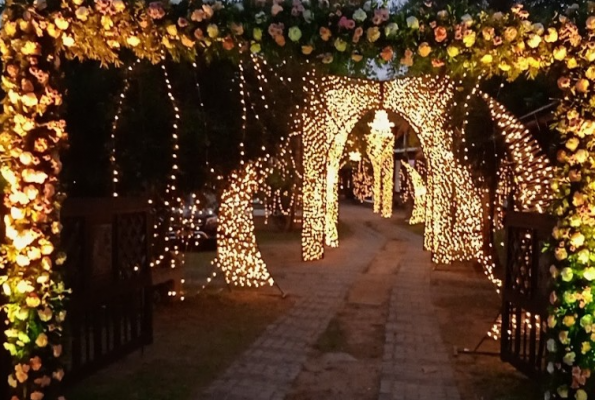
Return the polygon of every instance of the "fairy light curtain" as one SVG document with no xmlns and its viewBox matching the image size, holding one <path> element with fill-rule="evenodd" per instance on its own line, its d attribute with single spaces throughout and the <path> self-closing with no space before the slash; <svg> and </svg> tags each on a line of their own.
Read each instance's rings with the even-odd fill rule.
<svg viewBox="0 0 595 400">
<path fill-rule="evenodd" d="M 177 182 L 180 176 L 179 163 L 179 127 L 181 116 L 179 105 L 174 93 L 170 76 L 165 63 L 165 56 L 162 56 L 159 68 L 162 73 L 166 93 L 174 115 L 171 125 L 170 144 L 171 168 L 167 176 L 166 186 L 162 196 L 149 200 L 155 215 L 162 211 L 162 218 L 154 218 L 152 248 L 153 258 L 151 262 L 151 267 L 165 266 L 169 268 L 178 268 L 184 266 L 184 248 L 190 239 L 187 233 L 193 229 L 198 200 L 194 194 L 191 203 L 186 204 Z M 112 123 L 110 137 L 110 164 L 112 179 L 112 197 L 119 197 L 119 183 L 123 173 L 118 165 L 117 138 L 119 124 L 130 87 L 132 76 L 142 61 L 137 58 L 127 67 L 123 86 L 117 98 L 117 108 Z M 169 291 L 168 295 L 184 299 L 183 278 L 173 284 L 176 290 Z M 184 211 L 187 207 L 190 212 L 190 218 L 184 218 Z M 173 240 L 174 237 L 182 240 Z"/>
<path fill-rule="evenodd" d="M 337 220 L 338 216 L 338 199 L 337 190 L 340 158 L 348 135 L 364 113 L 379 106 L 378 86 L 370 81 L 329 76 L 321 78 L 309 73 L 306 77 L 305 91 L 308 99 L 302 111 L 303 118 L 303 158 L 304 162 L 303 197 L 302 257 L 306 261 L 321 259 L 324 253 L 324 244 L 338 242 Z M 333 201 L 327 202 L 328 195 Z M 335 161 L 328 163 L 329 159 Z"/>
<path fill-rule="evenodd" d="M 408 163 L 401 160 L 401 164 L 408 175 L 409 176 L 408 183 L 411 187 L 410 191 L 414 206 L 413 207 L 412 214 L 408 221 L 409 225 L 413 225 L 425 222 L 426 195 L 427 191 L 426 186 L 422 177 L 416 169 Z"/>
<path fill-rule="evenodd" d="M 257 244 L 253 216 L 253 200 L 269 171 L 262 159 L 254 162 L 247 162 L 239 169 L 231 174 L 229 184 L 222 194 L 218 217 L 217 248 L 217 257 L 213 262 L 223 273 L 227 283 L 236 286 L 257 287 L 267 285 L 273 286 L 274 281 L 268 271 Z"/>
<path fill-rule="evenodd" d="M 445 128 L 445 112 L 453 93 L 453 83 L 447 80 L 436 78 L 407 78 L 383 83 L 383 96 L 378 82 L 328 76 L 309 79 L 307 90 L 312 93 L 303 114 L 308 116 L 304 121 L 303 135 L 304 151 L 304 224 L 302 234 L 303 260 L 314 260 L 322 258 L 324 251 L 324 244 L 337 245 L 338 199 L 337 191 L 339 160 L 349 134 L 357 122 L 368 110 L 382 107 L 401 114 L 418 133 L 422 149 L 428 162 L 428 190 L 427 194 L 425 248 L 431 251 L 435 262 L 448 263 L 455 260 L 469 260 L 478 258 L 483 241 L 481 212 L 483 212 L 480 192 L 474 188 L 469 171 L 457 162 L 452 151 L 452 132 Z M 452 206 L 453 200 L 457 204 L 456 208 Z"/>
</svg>

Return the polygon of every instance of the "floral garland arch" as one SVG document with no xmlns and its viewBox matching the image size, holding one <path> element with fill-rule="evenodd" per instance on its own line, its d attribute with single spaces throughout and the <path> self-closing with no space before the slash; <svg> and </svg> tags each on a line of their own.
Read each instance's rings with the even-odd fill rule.
<svg viewBox="0 0 595 400">
<path fill-rule="evenodd" d="M 62 91 L 59 68 L 61 57 L 98 60 L 104 65 L 120 65 L 120 49 L 130 49 L 137 57 L 158 62 L 164 53 L 176 60 L 221 57 L 235 59 L 246 53 L 261 53 L 272 61 L 301 55 L 323 66 L 365 66 L 365 60 L 374 59 L 400 66 L 414 67 L 438 74 L 491 76 L 500 75 L 511 81 L 523 74 L 533 77 L 543 72 L 554 71 L 563 95 L 556 114 L 558 129 L 565 147 L 560 151 L 552 185 L 554 203 L 552 210 L 559 220 L 552 239 L 557 263 L 550 268 L 555 281 L 548 324 L 551 336 L 548 345 L 552 382 L 548 397 L 586 399 L 594 397 L 587 389 L 595 385 L 595 347 L 592 288 L 595 277 L 591 250 L 595 242 L 595 171 L 593 158 L 595 55 L 595 19 L 585 4 L 575 19 L 559 16 L 547 26 L 529 21 L 529 13 L 518 5 L 509 13 L 462 13 L 426 8 L 413 15 L 389 12 L 386 8 L 364 9 L 349 5 L 328 7 L 329 2 L 274 1 L 273 5 L 260 1 L 249 8 L 219 3 L 170 6 L 160 2 L 127 4 L 121 0 L 7 1 L 0 38 L 3 68 L 4 118 L 0 144 L 5 161 L 1 171 L 6 183 L 4 203 L 9 213 L 4 217 L 6 238 L 2 247 L 3 271 L 0 280 L 7 302 L 5 308 L 8 318 L 5 346 L 13 356 L 14 371 L 9 377 L 13 400 L 60 398 L 62 336 L 67 292 L 59 273 L 66 256 L 58 251 L 60 229 L 59 212 L 64 196 L 60 193 L 58 177 L 61 167 L 59 153 L 68 137 L 61 115 Z"/>
</svg>

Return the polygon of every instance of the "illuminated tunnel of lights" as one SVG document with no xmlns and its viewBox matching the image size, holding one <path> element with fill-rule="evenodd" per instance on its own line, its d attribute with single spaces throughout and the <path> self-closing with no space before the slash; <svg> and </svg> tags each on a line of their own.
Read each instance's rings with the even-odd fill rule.
<svg viewBox="0 0 595 400">
<path fill-rule="evenodd" d="M 348 136 L 360 119 L 371 110 L 389 110 L 402 116 L 416 132 L 424 156 L 427 162 L 426 205 L 423 218 L 426 223 L 423 247 L 432 252 L 434 263 L 449 263 L 453 261 L 478 260 L 486 266 L 492 259 L 485 254 L 483 230 L 486 207 L 483 191 L 474 186 L 469 168 L 458 160 L 453 151 L 453 132 L 446 122 L 447 111 L 453 102 L 455 84 L 451 80 L 435 77 L 412 77 L 383 82 L 331 76 L 318 77 L 313 74 L 308 76 L 306 87 L 310 99 L 302 109 L 304 157 L 302 254 L 304 260 L 315 260 L 324 257 L 324 245 L 338 247 L 338 176 L 340 161 Z M 524 166 L 515 177 L 515 201 L 519 209 L 541 211 L 545 209 L 551 198 L 548 188 L 548 175 L 552 169 L 548 161 L 539 150 L 539 146 L 524 127 L 498 103 L 487 95 L 482 94 L 504 138 L 511 163 Z M 488 275 L 495 281 L 490 268 Z"/>
<path fill-rule="evenodd" d="M 319 76 L 309 72 L 305 78 L 306 101 L 295 116 L 295 125 L 301 125 L 304 167 L 302 194 L 303 207 L 302 256 L 306 262 L 323 258 L 325 246 L 335 247 L 339 246 L 338 223 L 339 198 L 338 193 L 340 161 L 350 133 L 363 116 L 370 111 L 394 112 L 402 116 L 416 132 L 426 163 L 426 180 L 414 190 L 425 190 L 423 202 L 418 200 L 411 223 L 425 221 L 424 248 L 432 253 L 432 260 L 437 263 L 471 260 L 480 262 L 490 280 L 499 288 L 501 282 L 493 275 L 494 263 L 491 254 L 485 248 L 484 225 L 489 206 L 485 201 L 485 191 L 475 187 L 469 168 L 454 155 L 453 131 L 446 121 L 447 112 L 453 101 L 455 85 L 451 80 L 434 77 L 415 77 L 383 82 L 332 76 Z M 262 161 L 246 164 L 234 173 L 222 199 L 219 234 L 221 241 L 216 264 L 224 273 L 228 283 L 244 285 L 274 284 L 256 244 L 251 209 L 252 198 L 269 169 Z M 517 167 L 512 182 L 502 186 L 513 193 L 516 209 L 542 212 L 550 201 L 549 178 L 551 166 L 528 131 L 496 101 L 484 93 L 478 93 L 489 106 L 490 113 L 506 143 L 508 160 Z M 394 137 L 390 134 L 391 141 L 381 144 L 376 151 L 378 159 L 388 158 L 385 149 L 394 147 Z M 392 211 L 392 197 L 389 208 L 379 206 L 377 211 L 388 217 Z M 380 171 L 390 164 L 394 168 L 392 152 L 389 163 L 379 162 Z M 384 195 L 378 185 L 374 190 L 375 197 L 381 199 Z M 499 193 L 496 201 L 501 201 L 506 194 Z M 384 174 L 393 175 L 392 168 Z"/>
</svg>

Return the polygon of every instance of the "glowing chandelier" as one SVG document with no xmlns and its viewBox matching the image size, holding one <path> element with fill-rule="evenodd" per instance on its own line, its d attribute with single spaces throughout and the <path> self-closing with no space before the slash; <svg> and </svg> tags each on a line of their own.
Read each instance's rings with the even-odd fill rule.
<svg viewBox="0 0 595 400">
<path fill-rule="evenodd" d="M 374 213 L 380 213 L 383 218 L 390 218 L 392 214 L 392 208 L 394 185 L 394 146 L 395 138 L 392 132 L 395 123 L 389 121 L 387 112 L 383 110 L 376 111 L 374 120 L 368 124 L 371 130 L 367 137 L 367 152 L 373 166 L 374 176 L 373 196 L 374 200 Z"/>
</svg>

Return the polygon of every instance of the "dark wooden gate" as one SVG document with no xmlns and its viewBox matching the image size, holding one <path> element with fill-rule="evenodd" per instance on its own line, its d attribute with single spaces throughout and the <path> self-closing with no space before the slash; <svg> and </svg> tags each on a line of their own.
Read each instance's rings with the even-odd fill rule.
<svg viewBox="0 0 595 400">
<path fill-rule="evenodd" d="M 505 219 L 506 239 L 506 264 L 503 292 L 501 339 L 501 360 L 508 362 L 532 379 L 541 380 L 545 367 L 545 332 L 550 284 L 550 275 L 549 268 L 552 261 L 549 255 L 542 252 L 543 246 L 550 238 L 556 220 L 551 216 L 542 214 L 509 212 Z"/>
<path fill-rule="evenodd" d="M 66 342 L 67 350 L 68 383 L 73 383 L 131 352 L 152 342 L 152 308 L 151 277 L 149 253 L 150 228 L 149 211 L 146 200 L 125 198 L 103 198 L 99 199 L 70 199 L 66 201 L 62 213 L 63 232 L 62 237 L 62 248 L 67 252 L 66 271 L 66 283 L 73 291 L 68 307 L 69 313 Z"/>
</svg>

